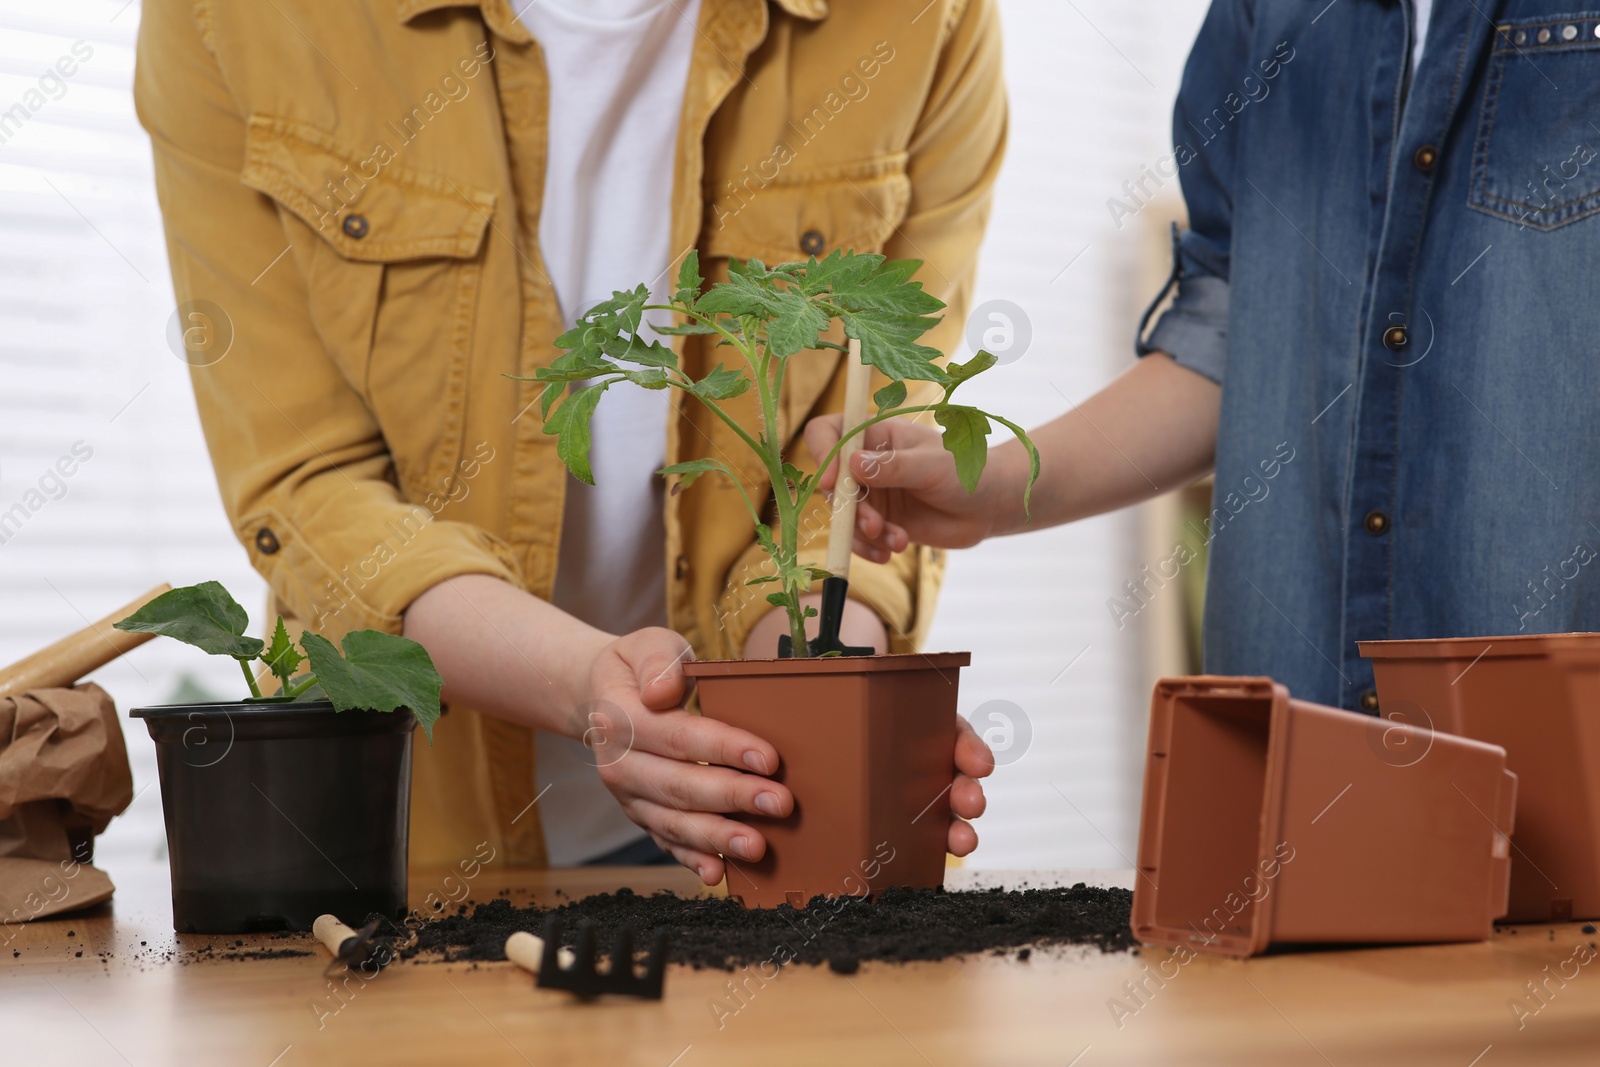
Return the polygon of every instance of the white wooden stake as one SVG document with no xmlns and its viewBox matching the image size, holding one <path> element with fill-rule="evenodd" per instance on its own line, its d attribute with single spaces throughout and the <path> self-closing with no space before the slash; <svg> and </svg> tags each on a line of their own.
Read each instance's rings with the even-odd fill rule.
<svg viewBox="0 0 1600 1067">
<path fill-rule="evenodd" d="M 832 509 L 826 569 L 836 576 L 848 579 L 857 507 L 862 491 L 848 465 L 849 456 L 859 447 L 859 433 L 844 443 L 838 454 L 839 472 L 832 498 Z M 859 341 L 852 339 L 848 342 L 849 352 L 846 357 L 846 392 L 841 432 L 845 432 L 865 421 L 871 384 L 871 368 L 862 362 Z"/>
</svg>

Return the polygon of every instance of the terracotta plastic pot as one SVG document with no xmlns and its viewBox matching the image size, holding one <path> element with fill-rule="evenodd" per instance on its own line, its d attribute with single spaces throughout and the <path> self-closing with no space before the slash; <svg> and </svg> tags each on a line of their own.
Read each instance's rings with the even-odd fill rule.
<svg viewBox="0 0 1600 1067">
<path fill-rule="evenodd" d="M 759 863 L 731 861 L 727 890 L 747 907 L 803 906 L 815 896 L 873 895 L 890 886 L 935 887 L 943 883 L 949 818 L 959 669 L 971 662 L 967 652 L 864 657 L 698 662 L 686 664 L 687 673 L 696 680 L 702 714 L 750 731 L 770 742 L 778 751 L 781 765 L 773 776 L 795 794 L 795 811 L 783 820 L 745 814 L 737 817 L 760 830 L 769 847 Z"/>
<path fill-rule="evenodd" d="M 411 713 L 335 712 L 329 701 L 293 703 L 218 703 L 139 708 L 129 714 L 145 721 L 156 748 L 171 871 L 174 929 L 184 933 L 226 933 L 310 929 L 317 916 L 328 912 L 357 927 L 374 911 L 399 919 L 405 915 L 412 733 L 416 722 Z"/>
<path fill-rule="evenodd" d="M 1285 688 L 1269 679 L 1204 676 L 1161 680 L 1154 689 L 1132 918 L 1134 935 L 1144 942 L 1243 957 L 1286 943 L 1374 943 L 1485 940 L 1507 905 L 1508 849 L 1518 778 L 1506 770 L 1504 750 L 1482 742 L 1434 734 L 1429 758 L 1405 767 L 1384 759 L 1384 731 L 1413 731 L 1413 740 L 1425 741 L 1425 732 L 1290 698 Z"/>
<path fill-rule="evenodd" d="M 1382 716 L 1503 746 L 1522 784 L 1512 856 L 1509 922 L 1537 922 L 1600 918 L 1600 633 L 1360 642 L 1359 649 L 1373 664 Z"/>
</svg>

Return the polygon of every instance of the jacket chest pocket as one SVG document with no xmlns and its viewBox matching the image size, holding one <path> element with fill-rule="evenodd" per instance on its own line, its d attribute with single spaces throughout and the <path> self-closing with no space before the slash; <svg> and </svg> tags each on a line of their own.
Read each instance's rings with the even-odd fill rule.
<svg viewBox="0 0 1600 1067">
<path fill-rule="evenodd" d="M 383 430 L 402 485 L 415 494 L 436 486 L 457 461 L 475 316 L 480 252 L 495 203 L 493 193 L 403 168 L 383 143 L 364 156 L 343 151 L 327 133 L 294 121 L 257 115 L 249 123 L 243 183 L 274 198 L 284 219 L 294 259 L 303 274 L 311 320 L 330 358 L 371 409 Z"/>
<path fill-rule="evenodd" d="M 1600 12 L 1536 17 L 1498 24 L 1495 31 L 1474 147 L 1469 207 L 1537 230 L 1550 231 L 1600 212 L 1600 82 Z"/>
<path fill-rule="evenodd" d="M 757 258 L 770 265 L 825 256 L 835 250 L 881 254 L 908 212 L 911 188 L 903 153 L 844 166 L 794 175 L 783 172 L 767 182 L 748 168 L 738 178 L 709 183 L 712 195 L 706 202 L 700 248 L 707 278 L 725 279 L 727 260 Z M 805 417 L 832 378 L 838 359 L 831 350 L 820 350 L 792 356 L 785 374 L 780 430 L 786 439 L 800 431 Z M 742 456 L 743 448 L 735 444 L 728 451 Z"/>
</svg>

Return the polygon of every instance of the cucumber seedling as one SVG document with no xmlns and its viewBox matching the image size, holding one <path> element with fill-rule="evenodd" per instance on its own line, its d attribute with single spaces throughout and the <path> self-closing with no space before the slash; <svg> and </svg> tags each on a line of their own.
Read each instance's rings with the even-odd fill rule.
<svg viewBox="0 0 1600 1067">
<path fill-rule="evenodd" d="M 270 703 L 326 697 L 337 711 L 366 710 L 378 712 L 411 711 L 431 743 L 431 730 L 440 715 L 441 679 L 424 647 L 408 638 L 373 630 L 354 631 L 344 636 L 341 649 L 319 634 L 304 632 L 297 648 L 280 615 L 270 643 L 244 633 L 249 616 L 220 583 L 210 581 L 174 589 L 150 601 L 131 615 L 113 625 L 119 630 L 163 635 L 194 646 L 210 654 L 232 657 L 239 663 L 250 690 L 249 703 Z M 251 666 L 258 660 L 279 681 L 279 692 L 263 695 Z M 300 667 L 308 662 L 310 670 L 297 676 Z"/>
</svg>

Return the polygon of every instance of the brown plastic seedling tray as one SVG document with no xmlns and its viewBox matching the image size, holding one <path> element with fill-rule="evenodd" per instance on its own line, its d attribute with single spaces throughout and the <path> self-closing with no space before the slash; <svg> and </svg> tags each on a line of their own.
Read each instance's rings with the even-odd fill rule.
<svg viewBox="0 0 1600 1067">
<path fill-rule="evenodd" d="M 1202 676 L 1161 680 L 1154 689 L 1132 918 L 1134 935 L 1143 942 L 1243 957 L 1286 943 L 1419 943 L 1486 939 L 1507 905 L 1508 847 L 1518 779 L 1506 769 L 1504 749 L 1477 741 L 1435 734 L 1428 758 L 1406 767 L 1384 759 L 1382 731 L 1413 729 L 1291 698 L 1286 688 L 1267 678 Z"/>
<path fill-rule="evenodd" d="M 1503 746 L 1522 784 L 1513 847 L 1508 922 L 1533 922 L 1600 919 L 1600 633 L 1360 642 L 1360 651 L 1373 662 L 1381 716 Z"/>
<path fill-rule="evenodd" d="M 816 895 L 873 896 L 891 886 L 924 888 L 942 885 L 947 845 L 960 668 L 971 662 L 967 652 L 920 655 L 694 662 L 684 668 L 696 681 L 702 713 L 764 737 L 779 752 L 780 766 L 773 778 L 786 784 L 795 797 L 795 812 L 781 820 L 748 814 L 735 816 L 759 829 L 769 845 L 762 861 L 729 863 L 728 892 L 748 907 L 803 906 Z"/>
</svg>

